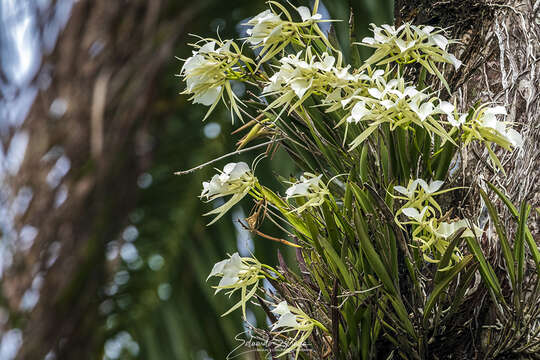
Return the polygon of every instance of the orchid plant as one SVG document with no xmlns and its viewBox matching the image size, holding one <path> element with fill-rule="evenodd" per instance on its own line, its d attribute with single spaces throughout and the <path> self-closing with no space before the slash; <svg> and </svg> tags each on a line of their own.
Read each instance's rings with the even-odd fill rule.
<svg viewBox="0 0 540 360">
<path fill-rule="evenodd" d="M 527 282 L 538 289 L 540 252 L 527 225 L 530 207 L 524 202 L 518 210 L 502 191 L 489 183 L 472 184 L 468 178 L 449 178 L 450 169 L 459 165 L 459 152 L 484 144 L 491 162 L 484 162 L 494 173 L 504 174 L 504 169 L 495 152 L 519 150 L 525 140 L 506 119 L 504 105 L 484 104 L 462 110 L 449 100 L 456 97 L 444 75 L 464 66 L 449 50 L 460 43 L 446 37 L 444 29 L 406 23 L 399 26 L 372 25 L 373 36 L 354 44 L 375 49 L 372 55 L 358 68 L 346 63 L 338 44 L 327 37 L 318 24 L 329 21 L 318 12 L 318 0 L 312 10 L 269 1 L 269 8 L 246 22 L 248 37 L 238 40 L 201 39 L 193 45 L 193 56 L 185 60 L 180 73 L 193 102 L 209 106 L 208 117 L 220 101 L 231 108 L 231 117 L 246 121 L 238 131 L 249 131 L 233 154 L 267 147 L 257 162 L 281 147 L 302 171 L 298 180 L 283 178 L 283 192 L 265 187 L 246 162 L 229 163 L 203 185 L 201 197 L 208 201 L 231 196 L 227 201 L 204 215 L 215 215 L 209 225 L 222 218 L 230 209 L 251 198 L 255 207 L 244 227 L 263 239 L 270 239 L 295 248 L 300 275 L 289 269 L 282 257 L 275 269 L 251 257 L 241 257 L 236 253 L 215 265 L 208 277 L 221 277 L 215 293 L 225 289 L 230 297 L 239 290 L 241 298 L 226 314 L 240 308 L 246 321 L 246 306 L 259 305 L 272 323 L 267 331 L 274 336 L 290 337 L 290 345 L 277 356 L 316 358 L 334 357 L 351 359 L 406 358 L 422 359 L 440 357 L 435 339 L 453 338 L 457 344 L 468 340 L 458 326 L 468 326 L 464 319 L 477 314 L 464 306 L 477 296 L 491 296 L 495 318 L 480 326 L 502 325 L 503 331 L 489 331 L 497 346 L 484 345 L 484 339 L 474 339 L 478 353 L 500 357 L 510 352 L 531 353 L 538 348 L 538 325 L 530 320 L 540 312 L 532 304 L 540 300 L 538 291 L 526 296 L 523 273 L 534 273 Z M 500 242 L 512 292 L 506 292 L 482 248 L 483 241 L 496 235 Z M 517 224 L 512 248 L 490 197 L 485 191 L 487 185 L 508 208 Z M 472 201 L 472 196 L 480 196 L 492 222 L 481 222 L 479 215 L 464 211 L 448 198 Z M 289 240 L 261 233 L 259 226 L 266 219 Z M 241 100 L 231 87 L 232 81 L 244 82 L 251 97 Z M 511 343 L 502 340 L 517 330 L 526 335 Z M 308 343 L 317 350 L 306 353 L 301 349 Z M 260 286 L 263 279 L 270 281 L 273 290 Z M 524 261 L 526 246 L 533 262 Z M 270 141 L 244 147 L 265 137 Z M 271 347 L 256 350 L 274 353 Z M 482 286 L 472 280 L 482 277 Z"/>
</svg>

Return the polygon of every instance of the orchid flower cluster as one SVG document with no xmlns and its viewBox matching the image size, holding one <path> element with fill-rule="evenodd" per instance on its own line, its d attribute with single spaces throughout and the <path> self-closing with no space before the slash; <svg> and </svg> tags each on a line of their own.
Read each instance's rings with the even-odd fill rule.
<svg viewBox="0 0 540 360">
<path fill-rule="evenodd" d="M 398 299 L 397 279 L 390 279 L 390 271 L 397 273 L 397 244 L 380 257 L 375 248 L 376 239 L 387 236 L 377 244 L 379 251 L 386 251 L 390 242 L 405 233 L 409 241 L 400 244 L 404 254 L 412 247 L 418 256 L 415 280 L 428 278 L 420 273 L 427 263 L 440 263 L 450 247 L 451 261 L 445 269 L 458 269 L 448 273 L 454 276 L 466 266 L 470 258 L 462 256 L 460 247 L 451 245 L 457 232 L 468 241 L 481 236 L 484 232 L 468 219 L 450 219 L 451 212 L 445 214 L 435 198 L 456 188 L 443 189 L 444 179 L 456 151 L 475 141 L 486 145 L 493 165 L 504 171 L 492 147 L 494 143 L 509 151 L 522 146 L 523 138 L 502 116 L 506 115 L 505 107 L 486 104 L 461 112 L 456 105 L 440 97 L 442 86 L 451 91 L 438 66 L 451 64 L 456 72 L 463 64 L 447 49 L 458 42 L 445 37 L 443 29 L 406 23 L 396 28 L 390 25 L 372 26 L 373 36 L 365 38 L 358 45 L 374 48 L 374 54 L 357 68 L 347 64 L 337 45 L 329 41 L 318 25 L 323 21 L 316 0 L 312 11 L 305 7 L 295 8 L 296 13 L 275 1 L 269 1 L 269 8 L 246 22 L 248 35 L 241 46 L 232 40 L 202 39 L 194 45 L 195 51 L 185 62 L 180 73 L 194 102 L 210 107 L 207 118 L 222 98 L 237 117 L 248 116 L 252 120 L 236 131 L 251 127 L 251 131 L 240 142 L 236 153 L 249 142 L 267 136 L 284 148 L 300 165 L 302 172 L 297 180 L 284 181 L 288 186 L 282 195 L 264 187 L 246 162 L 230 162 L 202 186 L 200 197 L 208 202 L 220 199 L 224 202 L 204 215 L 215 215 L 209 225 L 215 223 L 249 194 L 256 204 L 244 227 L 256 235 L 297 247 L 297 258 L 305 257 L 303 275 L 311 277 L 307 293 L 323 297 L 337 311 L 343 311 L 336 303 L 338 289 L 357 296 L 356 300 L 345 299 L 342 321 L 370 301 L 362 295 L 382 286 L 387 297 L 376 311 L 362 313 L 364 323 L 374 320 L 373 345 L 380 329 L 393 327 L 377 319 L 393 309 L 396 313 L 383 321 L 400 318 L 412 344 L 418 340 L 408 314 L 418 308 L 406 309 L 406 302 Z M 290 287 L 297 281 L 252 257 L 241 257 L 236 253 L 214 266 L 209 276 L 221 278 L 215 293 L 225 290 L 230 297 L 239 290 L 241 299 L 223 315 L 240 308 L 246 320 L 246 307 L 256 294 L 262 279 L 269 279 Z M 310 336 L 332 337 L 326 322 L 336 314 L 317 320 L 307 314 L 321 314 L 312 310 L 312 303 L 299 301 L 286 290 L 279 296 L 261 288 L 272 301 L 270 318 L 279 317 L 269 330 L 281 336 L 294 332 L 291 344 L 279 356 L 295 352 L 295 359 Z M 294 242 L 263 234 L 258 228 L 259 221 L 267 218 Z M 243 82 L 252 88 L 252 99 L 243 103 L 232 90 L 231 81 Z M 412 64 L 421 65 L 419 80 L 403 69 Z M 422 301 L 432 307 L 435 300 L 419 292 L 413 302 Z M 339 333 L 358 328 L 356 324 L 334 325 Z M 322 277 L 332 273 L 334 286 L 326 284 Z M 433 85 L 424 85 L 426 72 L 432 75 Z M 378 221 L 377 216 L 387 211 L 389 221 Z M 256 160 L 272 153 L 270 147 Z M 393 189 L 384 194 L 377 194 L 378 189 Z M 347 339 L 359 338 L 357 333 L 349 333 Z M 347 181 L 332 181 L 346 174 Z M 396 211 L 394 200 L 402 206 Z M 254 59 L 245 53 L 257 54 Z"/>
<path fill-rule="evenodd" d="M 458 41 L 447 39 L 442 33 L 442 29 L 437 29 L 431 26 L 417 26 L 406 23 L 397 28 L 385 24 L 379 27 L 372 24 L 374 36 L 362 39 L 361 45 L 374 48 L 375 52 L 370 58 L 365 61 L 365 66 L 374 65 L 383 65 L 394 61 L 400 64 L 418 63 L 431 74 L 437 76 L 443 83 L 448 88 L 446 81 L 436 66 L 436 63 L 451 63 L 457 71 L 463 63 L 447 50 L 448 46 Z"/>
<path fill-rule="evenodd" d="M 265 95 L 277 95 L 277 99 L 272 102 L 267 108 L 270 109 L 283 107 L 285 109 L 290 103 L 289 112 L 291 112 L 304 102 L 309 96 L 315 93 L 330 95 L 327 89 L 338 89 L 349 85 L 350 81 L 357 79 L 348 72 L 348 68 L 342 69 L 336 62 L 336 58 L 324 52 L 320 57 L 312 55 L 312 51 L 311 47 L 307 47 L 302 57 L 302 50 L 295 55 L 290 55 L 279 60 L 281 64 L 278 71 L 270 78 L 267 86 L 265 86 L 262 93 Z"/>
<path fill-rule="evenodd" d="M 206 106 L 211 106 L 204 119 L 207 118 L 219 102 L 220 99 L 226 94 L 231 105 L 231 109 L 241 118 L 241 114 L 236 103 L 241 103 L 234 93 L 231 86 L 231 80 L 239 80 L 245 78 L 252 70 L 252 66 L 256 63 L 250 58 L 243 55 L 240 47 L 232 40 L 221 41 L 213 39 L 202 39 L 192 46 L 198 50 L 193 51 L 193 55 L 186 59 L 179 75 L 185 81 L 187 86 L 183 94 L 193 94 L 190 99 L 195 103 L 199 103 Z"/>
<path fill-rule="evenodd" d="M 303 6 L 295 8 L 301 18 L 301 22 L 294 22 L 290 12 L 283 6 L 279 3 L 274 1 L 269 1 L 270 9 L 266 10 L 249 20 L 245 25 L 250 26 L 247 32 L 248 36 L 246 40 L 252 45 L 254 49 L 260 49 L 260 64 L 265 62 L 281 52 L 291 43 L 297 45 L 304 47 L 305 43 L 315 39 L 319 39 L 322 33 L 317 23 L 328 21 L 329 20 L 322 20 L 322 15 L 317 13 L 315 8 L 313 14 L 307 7 Z M 274 9 L 276 8 L 280 10 L 287 20 L 282 20 L 281 15 Z M 315 31 L 316 35 L 311 34 Z"/>
<path fill-rule="evenodd" d="M 429 26 L 416 26 L 406 23 L 397 29 L 387 25 L 379 27 L 373 25 L 374 37 L 363 39 L 361 45 L 377 48 L 375 52 L 361 69 L 351 69 L 350 65 L 343 67 L 341 53 L 333 49 L 316 24 L 323 20 L 315 11 L 312 15 L 304 6 L 296 9 L 303 21 L 295 24 L 291 16 L 283 6 L 271 0 L 270 4 L 280 9 L 289 21 L 281 20 L 280 15 L 270 8 L 244 24 L 253 27 L 249 29 L 247 41 L 256 49 L 261 46 L 263 57 L 257 66 L 255 61 L 242 53 L 242 49 L 232 40 L 223 41 L 204 39 L 193 46 L 198 49 L 185 62 L 180 74 L 188 85 L 184 93 L 192 94 L 192 102 L 210 106 L 206 118 L 226 93 L 233 113 L 242 118 L 238 104 L 243 104 L 232 91 L 231 80 L 248 82 L 261 81 L 260 72 L 254 69 L 265 61 L 281 53 L 291 41 L 303 49 L 295 54 L 281 57 L 276 71 L 266 80 L 262 80 L 262 95 L 277 97 L 267 106 L 266 111 L 276 108 L 288 109 L 290 113 L 305 102 L 311 95 L 324 96 L 323 103 L 329 113 L 343 108 L 347 113 L 341 123 L 357 124 L 361 121 L 369 122 L 362 132 L 351 141 L 349 150 L 353 150 L 385 123 L 389 123 L 392 131 L 398 127 L 407 129 L 411 124 L 415 124 L 446 141 L 455 142 L 443 125 L 448 124 L 462 129 L 466 145 L 473 140 L 495 143 L 509 150 L 513 147 L 520 147 L 522 143 L 519 133 L 494 116 L 507 114 L 502 107 L 489 108 L 482 106 L 475 111 L 475 116 L 467 122 L 467 114 L 462 114 L 456 117 L 453 105 L 404 80 L 394 69 L 388 67 L 391 62 L 406 63 L 418 62 L 431 74 L 435 74 L 448 86 L 435 64 L 439 62 L 452 63 L 457 70 L 462 63 L 447 51 L 448 46 L 455 42 L 444 37 L 441 31 Z M 319 55 L 310 44 L 314 37 L 322 40 L 328 51 Z M 489 147 L 492 160 L 498 166 L 498 160 Z M 387 65 L 385 70 L 370 67 Z M 302 32 L 303 27 L 309 27 L 312 31 Z M 441 115 L 446 115 L 446 123 L 441 119 Z"/>
<path fill-rule="evenodd" d="M 445 141 L 454 142 L 440 123 L 437 115 L 441 113 L 439 107 L 441 100 L 436 97 L 431 97 L 427 94 L 419 90 L 413 85 L 406 85 L 403 78 L 387 80 L 382 75 L 373 81 L 372 86 L 367 89 L 368 94 L 363 96 L 352 96 L 352 100 L 346 108 L 350 108 L 351 115 L 346 119 L 348 123 L 357 124 L 361 121 L 369 122 L 367 128 L 350 143 L 351 150 L 363 143 L 366 138 L 383 124 L 388 122 L 391 131 L 399 127 L 406 129 L 412 124 L 416 124 L 430 133 L 434 133 Z"/>
<path fill-rule="evenodd" d="M 444 181 L 432 181 L 428 184 L 424 179 L 417 179 L 415 180 L 410 180 L 406 188 L 402 186 L 395 186 L 394 189 L 397 194 L 393 196 L 406 202 L 396 213 L 396 223 L 401 227 L 408 225 L 412 225 L 412 237 L 421 251 L 425 260 L 432 263 L 438 263 L 437 259 L 444 254 L 449 244 L 449 240 L 460 228 L 466 228 L 460 237 L 477 237 L 482 234 L 482 230 L 476 226 L 463 219 L 448 222 L 443 219 L 448 216 L 443 216 L 440 206 L 433 197 L 456 189 L 454 188 L 441 190 Z M 401 221 L 397 218 L 401 213 L 408 219 L 405 221 Z M 458 249 L 454 255 L 454 259 L 459 259 L 460 255 Z"/>
<path fill-rule="evenodd" d="M 246 319 L 246 305 L 251 298 L 257 293 L 260 280 L 267 278 L 275 280 L 278 278 L 271 275 L 269 271 L 280 276 L 278 272 L 270 266 L 260 263 L 257 259 L 248 257 L 240 257 L 239 253 L 235 253 L 228 258 L 215 264 L 207 279 L 214 277 L 221 277 L 219 285 L 215 286 L 216 294 L 222 290 L 228 291 L 226 294 L 230 296 L 237 291 L 240 291 L 242 299 L 221 316 L 227 315 L 237 309 L 241 307 L 244 319 Z M 309 338 L 315 327 L 319 327 L 323 331 L 329 332 L 321 323 L 309 317 L 305 312 L 298 308 L 288 305 L 285 300 L 276 305 L 272 312 L 280 318 L 273 324 L 272 329 L 277 334 L 295 331 L 297 332 L 290 342 L 291 344 L 288 348 L 284 349 L 279 356 L 285 355 L 295 350 L 297 357 L 305 341 Z"/>
</svg>

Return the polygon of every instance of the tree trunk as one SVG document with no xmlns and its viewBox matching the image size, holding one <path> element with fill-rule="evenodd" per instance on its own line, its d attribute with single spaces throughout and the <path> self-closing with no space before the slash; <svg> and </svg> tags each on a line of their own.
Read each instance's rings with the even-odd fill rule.
<svg viewBox="0 0 540 360">
<path fill-rule="evenodd" d="M 481 179 L 491 181 L 498 179 L 499 185 L 505 189 L 512 200 L 518 203 L 524 200 L 531 202 L 534 208 L 540 206 L 540 124 L 539 120 L 540 112 L 540 65 L 538 61 L 540 54 L 540 2 L 532 0 L 466 1 L 396 0 L 395 7 L 396 23 L 410 22 L 420 24 L 427 24 L 447 28 L 452 37 L 459 40 L 463 43 L 456 46 L 458 57 L 465 65 L 452 75 L 449 82 L 461 110 L 466 110 L 480 101 L 504 105 L 508 112 L 507 120 L 516 124 L 516 129 L 523 134 L 525 144 L 523 150 L 512 152 L 500 152 L 500 159 L 507 173 L 506 176 L 495 175 L 486 168 L 485 163 L 467 153 L 462 153 L 462 159 L 466 168 L 465 178 L 481 185 Z M 477 154 L 483 159 L 487 159 L 487 152 Z"/>
<path fill-rule="evenodd" d="M 515 127 L 523 136 L 524 148 L 513 152 L 501 151 L 496 152 L 506 171 L 506 175 L 499 173 L 495 174 L 487 164 L 489 155 L 483 145 L 471 146 L 461 151 L 456 159 L 462 163 L 463 172 L 453 179 L 457 185 L 472 186 L 472 192 L 464 191 L 461 198 L 454 198 L 449 201 L 464 203 L 462 216 L 477 220 L 481 224 L 486 224 L 488 217 L 485 205 L 479 200 L 478 187 L 486 189 L 485 180 L 502 188 L 515 205 L 527 200 L 535 209 L 540 206 L 540 84 L 540 62 L 540 1 L 534 0 L 467 1 L 395 0 L 396 23 L 410 22 L 417 24 L 425 24 L 447 28 L 451 37 L 461 41 L 454 51 L 464 64 L 459 70 L 451 74 L 449 84 L 454 93 L 450 101 L 456 100 L 458 109 L 464 112 L 479 103 L 492 103 L 505 106 L 508 113 L 507 121 L 515 123 Z M 466 328 L 464 335 L 455 339 L 442 339 L 440 346 L 442 355 L 446 351 L 454 358 L 476 358 L 481 347 L 473 341 L 481 342 L 486 338 L 479 328 L 476 336 Z M 499 244 L 494 231 L 490 228 L 484 238 L 484 251 L 492 264 L 501 264 Z M 533 210 L 528 223 L 532 234 L 536 234 L 536 244 L 540 243 L 540 214 Z M 515 231 L 515 223 L 503 205 L 497 208 L 508 230 Z M 465 311 L 472 317 L 490 317 L 489 304 L 481 312 L 474 314 L 470 309 Z"/>
<path fill-rule="evenodd" d="M 147 166 L 151 144 L 145 126 L 151 112 L 150 104 L 158 71 L 165 62 L 173 61 L 172 47 L 184 32 L 184 26 L 198 11 L 200 4 L 183 5 L 171 12 L 167 1 L 151 0 L 126 1 L 81 0 L 74 3 L 69 20 L 52 53 L 44 58 L 42 70 L 52 68 L 51 82 L 47 89 L 39 92 L 21 130 L 29 135 L 29 144 L 19 173 L 6 181 L 16 195 L 20 189 L 32 189 L 32 200 L 26 213 L 15 220 L 15 229 L 30 225 L 39 230 L 30 250 L 15 252 L 12 266 L 3 274 L 2 291 L 10 311 L 10 325 L 23 329 L 23 343 L 17 359 L 43 359 L 47 353 L 54 354 L 56 359 L 87 359 L 96 353 L 96 346 L 101 344 L 103 333 L 98 331 L 102 320 L 98 311 L 109 270 L 105 258 L 105 244 L 118 234 L 134 204 L 137 175 Z M 23 296 L 32 289 L 40 291 L 39 301 L 29 312 L 19 309 Z M 41 281 L 32 281 L 37 276 Z"/>
</svg>

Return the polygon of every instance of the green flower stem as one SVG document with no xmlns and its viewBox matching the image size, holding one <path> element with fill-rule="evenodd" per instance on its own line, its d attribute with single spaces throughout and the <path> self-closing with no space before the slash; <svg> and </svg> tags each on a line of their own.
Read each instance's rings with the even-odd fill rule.
<svg viewBox="0 0 540 360">
<path fill-rule="evenodd" d="M 313 324 L 322 330 L 327 333 L 330 333 L 328 329 L 318 321 L 314 319 L 310 319 L 313 321 Z"/>
<path fill-rule="evenodd" d="M 271 271 L 278 276 L 278 278 L 284 281 L 285 281 L 285 278 L 276 270 L 272 267 L 268 265 L 265 264 L 261 264 L 262 267 L 267 269 Z M 264 273 L 265 275 L 273 280 L 277 280 L 277 278 L 275 278 L 269 274 L 265 272 Z"/>
</svg>

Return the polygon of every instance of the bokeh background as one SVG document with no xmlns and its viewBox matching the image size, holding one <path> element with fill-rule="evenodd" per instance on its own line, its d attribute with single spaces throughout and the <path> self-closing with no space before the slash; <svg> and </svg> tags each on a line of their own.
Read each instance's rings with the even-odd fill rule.
<svg viewBox="0 0 540 360">
<path fill-rule="evenodd" d="M 239 316 L 219 317 L 233 303 L 221 294 L 216 297 L 205 279 L 214 263 L 224 258 L 226 253 L 255 254 L 260 261 L 275 265 L 277 248 L 288 258 L 295 259 L 288 249 L 248 233 L 234 220 L 248 216 L 253 204 L 244 202 L 210 228 L 202 214 L 213 207 L 198 200 L 202 182 L 214 174 L 213 165 L 185 176 L 173 176 L 174 171 L 187 169 L 231 151 L 241 135 L 230 135 L 234 128 L 226 108 L 217 109 L 205 123 L 200 122 L 207 108 L 190 104 L 181 92 L 184 86 L 177 77 L 182 61 L 192 53 L 187 43 L 197 41 L 190 33 L 205 37 L 238 38 L 246 30 L 241 24 L 267 7 L 262 0 L 0 0 L 0 360 L 23 359 L 222 359 L 239 344 L 234 336 L 244 330 Z M 345 57 L 368 55 L 350 53 L 349 36 L 359 39 L 368 33 L 368 24 L 392 22 L 392 0 L 327 0 L 321 7 L 321 12 L 337 20 L 329 34 L 342 44 Z M 294 174 L 296 170 L 285 154 L 278 150 L 271 164 L 264 160 L 258 169 L 258 177 L 283 192 L 273 173 Z M 247 153 L 213 164 L 220 168 L 229 161 L 251 161 L 256 154 Z M 265 317 L 254 308 L 247 314 L 252 324 L 265 324 Z M 350 9 L 361 15 L 349 27 Z M 277 228 L 263 228 L 266 234 L 279 235 Z M 292 1 L 293 5 L 311 5 L 309 1 Z M 245 91 L 239 83 L 234 90 L 240 95 Z"/>
</svg>

